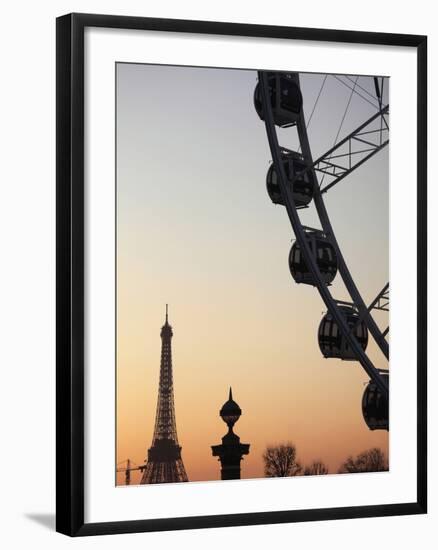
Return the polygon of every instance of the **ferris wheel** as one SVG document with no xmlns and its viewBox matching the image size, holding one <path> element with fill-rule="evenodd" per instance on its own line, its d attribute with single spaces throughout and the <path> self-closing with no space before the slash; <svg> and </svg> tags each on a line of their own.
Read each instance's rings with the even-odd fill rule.
<svg viewBox="0 0 438 550">
<path fill-rule="evenodd" d="M 254 105 L 260 119 L 264 121 L 272 159 L 266 178 L 267 191 L 272 203 L 284 206 L 296 238 L 289 253 L 289 267 L 292 278 L 296 283 L 314 286 L 328 310 L 320 322 L 317 336 L 320 350 L 324 357 L 358 362 L 370 378 L 362 399 L 362 413 L 369 430 L 389 429 L 389 370 L 375 367 L 367 350 L 371 334 L 387 366 L 389 357 L 388 327 L 382 330 L 373 315 L 375 310 L 389 311 L 389 283 L 382 284 L 382 289 L 370 304 L 366 304 L 352 276 L 337 240 L 323 196 L 342 180 L 389 144 L 389 104 L 383 104 L 384 78 L 372 77 L 374 87 L 373 104 L 376 108 L 375 113 L 338 142 L 340 130 L 354 92 L 370 103 L 371 92 L 349 77 L 332 76 L 351 89 L 351 93 L 333 146 L 326 153 L 313 160 L 303 108 L 303 97 L 298 73 L 273 72 L 259 71 L 254 96 Z M 297 151 L 280 146 L 276 128 L 289 128 L 298 135 L 299 146 Z M 301 222 L 300 211 L 309 207 L 312 202 L 315 208 L 320 227 L 308 227 Z M 331 287 L 335 277 L 341 277 L 349 297 L 348 301 L 334 298 Z M 324 78 L 309 119 L 312 118 L 328 75 Z"/>
</svg>

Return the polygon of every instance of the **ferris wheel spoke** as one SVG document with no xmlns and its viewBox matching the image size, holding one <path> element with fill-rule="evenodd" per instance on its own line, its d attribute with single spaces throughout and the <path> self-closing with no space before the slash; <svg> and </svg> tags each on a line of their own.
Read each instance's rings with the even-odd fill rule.
<svg viewBox="0 0 438 550">
<path fill-rule="evenodd" d="M 357 78 L 356 84 L 356 88 L 360 89 L 361 90 L 367 95 L 370 97 L 373 102 L 376 100 L 377 95 L 374 95 L 371 93 L 365 88 L 359 84 L 358 80 Z M 355 82 L 351 77 L 347 75 L 344 75 L 342 76 L 353 84 L 355 84 Z"/>
<path fill-rule="evenodd" d="M 373 96 L 371 101 L 364 96 L 355 88 L 358 87 L 356 83 L 350 79 L 348 80 L 351 80 L 353 84 L 353 86 L 351 86 L 339 77 L 335 75 L 333 75 L 336 80 L 338 81 L 357 95 L 372 106 L 373 107 L 378 109 L 379 107 L 379 103 L 376 103 L 375 99 Z"/>
</svg>

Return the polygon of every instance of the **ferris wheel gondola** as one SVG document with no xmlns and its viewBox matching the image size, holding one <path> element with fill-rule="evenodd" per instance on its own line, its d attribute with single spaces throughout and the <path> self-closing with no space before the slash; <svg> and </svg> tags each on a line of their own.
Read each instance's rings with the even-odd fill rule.
<svg viewBox="0 0 438 550">
<path fill-rule="evenodd" d="M 300 116 L 303 100 L 300 88 L 290 73 L 276 73 L 270 72 L 267 77 L 268 81 L 270 110 L 275 124 L 283 128 L 292 126 L 296 124 Z M 265 109 L 260 84 L 257 84 L 254 94 L 254 106 L 261 120 L 265 120 Z"/>
<path fill-rule="evenodd" d="M 318 341 L 321 352 L 325 358 L 338 358 L 344 360 L 357 360 L 357 357 L 349 342 L 340 329 L 332 314 L 328 311 L 321 320 L 318 331 Z M 351 332 L 364 351 L 366 350 L 368 343 L 368 331 L 364 322 L 360 320 L 357 310 L 352 306 L 343 305 L 338 307 L 344 317 Z"/>
<path fill-rule="evenodd" d="M 374 382 L 370 381 L 367 385 L 364 392 L 362 400 L 362 412 L 365 421 L 370 430 L 389 430 L 389 412 L 388 399 L 380 391 Z M 382 372 L 381 375 L 387 382 L 389 384 L 389 372 Z"/>
<path fill-rule="evenodd" d="M 306 237 L 310 250 L 314 257 L 322 278 L 326 285 L 330 285 L 336 276 L 338 268 L 337 256 L 334 248 L 330 241 L 321 231 L 309 230 L 306 227 Z M 289 253 L 289 268 L 292 276 L 295 282 L 315 286 L 317 283 L 306 263 L 302 250 L 298 242 L 294 242 Z"/>
<path fill-rule="evenodd" d="M 283 148 L 281 151 L 282 162 L 288 182 L 292 191 L 296 207 L 301 208 L 306 207 L 312 200 L 315 182 L 311 173 L 305 171 L 306 165 L 303 156 L 296 152 Z M 273 203 L 283 205 L 285 204 L 281 191 L 278 175 L 274 164 L 271 165 L 268 170 L 266 178 L 266 184 L 268 193 Z"/>
</svg>

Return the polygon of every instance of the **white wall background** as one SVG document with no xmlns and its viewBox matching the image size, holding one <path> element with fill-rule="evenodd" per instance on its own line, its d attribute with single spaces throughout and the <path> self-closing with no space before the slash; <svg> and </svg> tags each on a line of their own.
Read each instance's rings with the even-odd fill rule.
<svg viewBox="0 0 438 550">
<path fill-rule="evenodd" d="M 430 511 L 428 516 L 389 518 L 147 534 L 81 539 L 70 539 L 54 533 L 55 469 L 55 173 L 55 17 L 70 11 L 226 21 L 425 34 L 429 34 L 430 165 L 438 145 L 433 123 L 437 121 L 437 107 L 432 101 L 438 91 L 436 15 L 429 0 L 418 0 L 407 10 L 397 1 L 368 0 L 365 4 L 344 0 L 300 2 L 273 0 L 263 3 L 225 0 L 204 2 L 197 0 L 164 0 L 146 3 L 132 0 L 99 2 L 95 0 L 74 1 L 60 0 L 50 3 L 17 1 L 5 4 L 2 11 L 0 109 L 1 154 L 0 171 L 0 248 L 2 263 L 0 274 L 0 332 L 1 336 L 0 413 L 1 469 L 0 504 L 0 543 L 7 549 L 30 547 L 63 549 L 74 545 L 86 548 L 141 548 L 154 545 L 220 549 L 244 545 L 258 550 L 283 545 L 288 547 L 369 550 L 371 544 L 384 548 L 435 548 L 438 531 L 437 456 L 438 401 L 430 398 Z M 438 378 L 433 356 L 430 352 L 430 394 L 436 391 Z M 438 202 L 435 170 L 431 168 L 429 204 Z M 430 281 L 438 267 L 436 247 L 430 246 Z M 429 236 L 438 236 L 438 220 L 431 208 Z M 437 291 L 430 288 L 430 310 L 438 305 Z M 432 319 L 428 338 L 432 342 L 437 323 Z"/>
</svg>

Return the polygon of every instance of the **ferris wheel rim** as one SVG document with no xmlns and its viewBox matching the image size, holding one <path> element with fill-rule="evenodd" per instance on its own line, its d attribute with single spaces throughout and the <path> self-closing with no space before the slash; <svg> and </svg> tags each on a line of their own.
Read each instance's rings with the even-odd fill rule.
<svg viewBox="0 0 438 550">
<path fill-rule="evenodd" d="M 371 314 L 360 293 L 349 270 L 336 237 L 322 195 L 322 190 L 318 184 L 315 187 L 313 198 L 318 215 L 324 232 L 330 236 L 330 242 L 335 248 L 338 259 L 339 267 L 339 271 L 346 287 L 355 305 L 358 309 L 361 317 L 365 322 L 367 327 L 386 359 L 389 359 L 389 345 Z M 301 137 L 304 137 L 308 146 L 308 157 L 313 161 L 308 139 L 307 130 L 305 123 L 303 110 L 302 110 L 298 128 L 299 134 L 301 129 L 300 143 L 301 145 Z M 382 113 L 389 110 L 389 105 L 386 105 L 384 109 L 379 109 Z M 299 77 L 297 73 L 296 78 L 299 86 Z"/>
<path fill-rule="evenodd" d="M 343 314 L 340 310 L 328 287 L 322 277 L 314 256 L 310 250 L 303 226 L 299 217 L 292 192 L 286 182 L 287 178 L 281 158 L 281 148 L 279 144 L 269 97 L 269 86 L 266 71 L 258 71 L 258 75 L 264 116 L 264 121 L 273 162 L 276 168 L 279 186 L 284 197 L 284 204 L 297 240 L 302 250 L 307 265 L 313 277 L 320 295 L 329 311 L 333 316 L 342 334 L 353 350 L 357 359 L 384 396 L 388 397 L 388 384 L 382 377 L 352 333 Z M 355 306 L 359 309 L 358 304 L 360 305 L 360 312 L 376 342 L 380 344 L 373 334 L 377 331 L 382 335 L 364 302 L 349 271 L 338 244 L 318 185 L 315 185 L 314 197 L 315 205 L 323 230 L 329 237 L 339 255 L 340 263 L 340 273 Z M 303 108 L 297 123 L 300 144 L 303 152 L 312 158 L 304 119 Z M 387 358 L 389 355 L 389 348 L 385 339 L 387 354 L 382 350 Z M 302 136 L 305 141 L 304 145 L 307 151 L 303 150 Z M 295 74 L 296 79 L 299 86 L 299 76 Z"/>
</svg>

